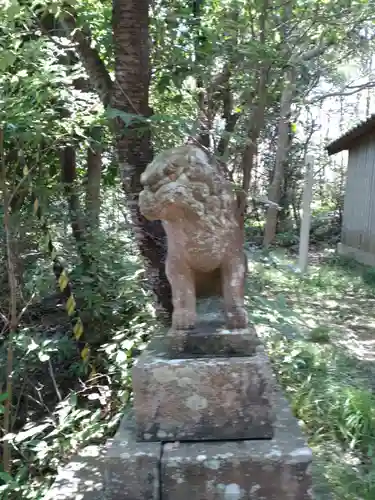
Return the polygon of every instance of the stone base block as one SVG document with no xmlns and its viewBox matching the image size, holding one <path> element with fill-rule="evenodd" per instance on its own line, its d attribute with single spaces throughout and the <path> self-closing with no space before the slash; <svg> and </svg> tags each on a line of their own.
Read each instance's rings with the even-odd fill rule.
<svg viewBox="0 0 375 500">
<path fill-rule="evenodd" d="M 45 500 L 139 500 L 237 500 L 310 500 L 319 496 L 312 496 L 310 466 L 312 457 L 310 449 L 306 446 L 295 419 L 291 414 L 284 398 L 277 393 L 276 402 L 277 418 L 274 437 L 270 440 L 258 440 L 202 442 L 141 443 L 136 441 L 134 419 L 130 411 L 124 418 L 114 438 L 106 443 L 106 447 L 88 446 L 60 472 Z"/>
<path fill-rule="evenodd" d="M 178 358 L 182 358 L 186 356 L 216 356 L 220 357 L 235 356 L 250 356 L 255 354 L 261 343 L 254 328 L 252 327 L 232 331 L 225 329 L 221 321 L 200 321 L 194 330 L 186 332 L 177 332 L 173 330 L 168 331 L 166 335 L 166 340 L 168 352 L 171 356 Z"/>
<path fill-rule="evenodd" d="M 176 331 L 171 329 L 165 334 L 169 355 L 176 357 L 184 357 L 185 355 L 202 356 L 206 355 L 211 356 L 246 356 L 254 354 L 257 348 L 261 343 L 253 326 L 239 330 L 227 330 L 225 324 L 223 297 L 212 297 L 198 298 L 196 306 L 197 312 L 197 324 L 194 329 L 187 331 Z"/>
<path fill-rule="evenodd" d="M 106 500 L 159 500 L 160 496 L 160 463 L 162 447 L 161 443 L 140 443 L 136 441 L 135 426 L 133 415 L 130 413 L 123 418 L 119 428 L 114 438 L 107 443 L 107 452 L 105 456 L 104 485 L 105 495 Z"/>
<path fill-rule="evenodd" d="M 309 500 L 313 499 L 310 467 L 313 455 L 301 435 L 297 422 L 290 412 L 286 401 L 282 396 L 278 396 L 276 406 L 278 419 L 275 428 L 275 434 L 272 440 L 266 440 L 219 442 L 168 443 L 163 446 L 161 470 L 162 500 Z"/>
<path fill-rule="evenodd" d="M 133 368 L 134 411 L 136 419 L 138 439 L 150 441 L 201 440 L 216 440 L 272 438 L 274 417 L 273 404 L 273 397 L 275 382 L 271 366 L 263 348 L 259 346 L 254 355 L 245 357 L 192 357 L 170 358 L 163 339 L 155 337 L 139 358 Z"/>
</svg>

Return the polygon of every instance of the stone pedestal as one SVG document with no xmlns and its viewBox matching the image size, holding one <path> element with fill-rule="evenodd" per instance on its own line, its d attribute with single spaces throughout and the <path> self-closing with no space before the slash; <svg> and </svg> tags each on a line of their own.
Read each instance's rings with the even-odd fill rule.
<svg viewBox="0 0 375 500">
<path fill-rule="evenodd" d="M 168 331 L 165 337 L 165 345 L 171 357 L 182 358 L 186 356 L 195 357 L 208 356 L 212 357 L 245 356 L 250 356 L 256 353 L 261 343 L 253 327 L 232 331 L 225 329 L 221 319 L 216 318 L 209 321 L 202 321 L 197 325 L 195 329 L 188 332 L 182 332 Z"/>
<path fill-rule="evenodd" d="M 106 493 L 105 499 L 110 500 L 159 500 L 160 496 L 160 465 L 162 449 L 162 443 L 141 443 L 136 441 L 135 423 L 132 410 L 124 417 L 114 438 L 107 443 L 107 450 L 105 457 L 104 490 Z"/>
<path fill-rule="evenodd" d="M 202 500 L 307 500 L 312 498 L 310 467 L 312 456 L 301 435 L 296 419 L 292 416 L 286 401 L 278 390 L 270 362 L 253 328 L 231 332 L 223 328 L 220 319 L 214 316 L 198 324 L 195 330 L 185 333 L 168 332 L 165 337 L 155 337 L 133 367 L 134 409 L 138 445 L 142 446 L 146 442 L 158 441 L 163 443 L 160 461 L 160 486 L 163 500 Z"/>
<path fill-rule="evenodd" d="M 310 468 L 312 457 L 286 401 L 277 387 L 269 361 L 253 330 L 230 332 L 217 328 L 210 332 L 202 326 L 190 339 L 186 335 L 157 337 L 152 340 L 133 368 L 134 408 L 125 416 L 115 437 L 107 443 L 105 449 L 84 458 L 80 458 L 60 474 L 49 498 L 91 500 L 105 498 L 109 500 L 226 500 L 308 500 L 313 499 Z M 70 486 L 66 487 L 66 478 L 70 478 Z"/>
<path fill-rule="evenodd" d="M 233 356 L 206 356 L 181 355 L 177 358 L 168 352 L 168 341 L 160 337 L 154 338 L 133 368 L 134 407 L 138 439 L 147 441 L 210 440 L 272 438 L 274 415 L 273 407 L 274 376 L 268 359 L 262 346 L 255 347 L 255 339 L 253 335 L 253 343 L 246 341 L 246 336 L 243 332 L 237 335 L 237 347 L 241 355 Z M 244 355 L 244 349 L 250 346 L 252 355 Z M 224 340 L 223 345 L 228 344 L 228 340 Z M 206 346 L 211 345 L 208 340 Z"/>
<path fill-rule="evenodd" d="M 137 441 L 133 413 L 129 412 L 123 419 L 115 437 L 108 441 L 104 450 L 93 446 L 87 448 L 60 472 L 46 499 L 55 500 L 99 500 L 104 498 L 108 500 L 182 500 L 309 500 L 313 498 L 311 488 L 311 450 L 307 448 L 295 418 L 290 413 L 287 402 L 279 393 L 275 396 L 276 417 L 274 438 L 265 440 L 242 440 L 236 441 L 148 443 Z"/>
<path fill-rule="evenodd" d="M 276 401 L 277 420 L 273 440 L 250 440 L 223 442 L 168 443 L 163 446 L 161 470 L 161 483 L 163 487 L 163 500 L 196 500 L 200 499 L 225 500 L 308 500 L 312 498 L 310 465 L 312 458 L 311 450 L 307 447 L 296 422 L 289 410 L 287 402 L 279 395 Z"/>
<path fill-rule="evenodd" d="M 312 500 L 310 467 L 312 456 L 301 435 L 296 419 L 290 413 L 287 402 L 281 395 L 277 393 L 275 403 L 277 417 L 274 438 L 265 440 L 240 440 L 236 441 L 147 443 L 137 442 L 134 424 L 131 414 L 125 417 L 117 434 L 110 444 L 106 456 L 104 490 L 106 500 L 177 500 Z"/>
</svg>

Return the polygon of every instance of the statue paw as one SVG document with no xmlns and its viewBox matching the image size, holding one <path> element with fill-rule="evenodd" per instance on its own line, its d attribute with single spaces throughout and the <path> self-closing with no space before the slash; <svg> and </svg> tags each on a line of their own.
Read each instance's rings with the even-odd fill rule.
<svg viewBox="0 0 375 500">
<path fill-rule="evenodd" d="M 194 328 L 195 326 L 196 321 L 196 317 L 195 313 L 188 312 L 188 311 L 183 310 L 181 311 L 174 311 L 172 317 L 172 328 L 176 330 L 189 330 Z"/>
<path fill-rule="evenodd" d="M 243 329 L 247 327 L 248 325 L 248 318 L 247 311 L 242 307 L 237 307 L 235 308 L 230 309 L 232 310 L 226 312 L 227 322 L 227 327 L 230 329 Z"/>
</svg>

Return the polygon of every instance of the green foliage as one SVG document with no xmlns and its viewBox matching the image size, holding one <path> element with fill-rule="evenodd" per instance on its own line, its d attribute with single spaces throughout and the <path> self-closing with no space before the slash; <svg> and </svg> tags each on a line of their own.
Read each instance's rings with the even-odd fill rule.
<svg viewBox="0 0 375 500">
<path fill-rule="evenodd" d="M 311 266 L 308 276 L 303 277 L 291 271 L 290 260 L 279 254 L 266 257 L 253 254 L 252 280 L 248 297 L 251 304 L 250 313 L 263 337 L 278 377 L 291 402 L 293 410 L 309 440 L 319 472 L 314 479 L 316 488 L 324 499 L 330 487 L 332 497 L 353 500 L 360 498 L 370 500 L 375 495 L 375 463 L 373 459 L 375 440 L 375 399 L 372 381 L 375 374 L 373 365 L 355 353 L 353 339 L 356 334 L 356 342 L 363 341 L 357 330 L 368 324 L 372 315 L 372 306 L 366 304 L 367 297 L 375 291 L 374 285 L 364 282 L 369 268 L 335 257 L 329 257 L 319 266 Z"/>
<path fill-rule="evenodd" d="M 310 231 L 310 244 L 332 245 L 336 244 L 339 240 L 341 232 L 340 219 L 336 210 L 332 210 L 332 208 L 325 207 L 317 211 L 313 211 L 311 220 Z M 280 228 L 276 235 L 274 242 L 274 246 L 287 248 L 292 247 L 297 248 L 299 244 L 299 228 L 296 224 L 296 220 L 289 224 L 290 228 L 286 229 Z M 250 216 L 245 225 L 246 238 L 253 243 L 258 244 L 262 243 L 264 220 L 257 224 L 252 220 Z M 298 219 L 298 224 L 301 222 Z"/>
<path fill-rule="evenodd" d="M 42 252 L 26 264 L 23 276 L 23 289 L 27 297 L 34 296 L 32 304 L 26 309 L 19 328 L 12 341 L 14 362 L 13 379 L 14 404 L 17 410 L 12 417 L 16 420 L 6 438 L 13 450 L 12 474 L 0 476 L 0 497 L 11 499 L 41 499 L 51 483 L 59 466 L 67 462 L 76 451 L 87 444 L 100 443 L 114 432 L 131 394 L 130 371 L 134 359 L 144 347 L 154 326 L 154 313 L 142 266 L 129 230 L 122 220 L 122 210 L 113 191 L 107 189 L 101 212 L 102 226 L 90 236 L 89 251 L 94 259 L 96 272 L 93 278 L 81 267 L 73 237 L 67 235 L 64 229 L 69 221 L 68 214 L 61 217 L 61 208 L 52 204 L 49 211 L 54 242 L 58 248 L 64 248 L 63 256 L 72 281 L 77 302 L 81 311 L 87 337 L 91 342 L 97 373 L 87 381 L 72 335 L 70 323 L 64 310 L 59 308 L 54 292 L 55 284 L 48 254 Z M 4 342 L 0 348 L 0 382 L 4 384 L 8 343 Z M 3 412 L 6 397 L 3 393 L 0 397 L 0 413 Z M 25 225 L 29 227 L 33 219 L 24 219 Z"/>
<path fill-rule="evenodd" d="M 291 230 L 289 231 L 279 232 L 276 237 L 275 240 L 275 244 L 282 247 L 289 247 L 294 245 L 298 245 L 299 241 L 299 236 L 296 230 Z"/>
</svg>

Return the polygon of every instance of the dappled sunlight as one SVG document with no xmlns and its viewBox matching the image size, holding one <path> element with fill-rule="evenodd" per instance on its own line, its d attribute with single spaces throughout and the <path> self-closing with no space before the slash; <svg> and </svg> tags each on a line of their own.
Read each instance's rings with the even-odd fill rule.
<svg viewBox="0 0 375 500">
<path fill-rule="evenodd" d="M 82 500 L 89 495 L 93 497 L 102 496 L 104 492 L 103 478 L 104 462 L 103 451 L 96 446 L 89 446 L 82 450 L 79 454 L 64 467 L 60 469 L 56 479 L 45 500 L 55 500 L 71 498 L 78 500 Z"/>
<path fill-rule="evenodd" d="M 250 318 L 264 342 L 276 369 L 277 376 L 290 400 L 294 413 L 300 420 L 302 430 L 307 434 L 315 457 L 315 481 L 318 498 L 325 498 L 329 488 L 335 499 L 359 500 L 358 490 L 364 500 L 375 499 L 375 482 L 374 465 L 371 458 L 375 440 L 375 283 L 369 270 L 356 264 L 347 267 L 336 258 L 310 267 L 305 277 L 295 272 L 293 261 L 284 257 L 258 256 L 252 260 L 247 299 Z M 328 490 L 323 478 L 327 479 Z"/>
<path fill-rule="evenodd" d="M 355 336 L 349 336 L 342 340 L 337 340 L 337 344 L 343 347 L 347 350 L 350 355 L 354 356 L 360 360 L 375 361 L 375 339 L 371 340 L 363 340 Z M 375 366 L 374 368 L 374 374 L 375 372 Z"/>
<path fill-rule="evenodd" d="M 354 277 L 351 270 L 346 275 L 343 269 L 324 264 L 320 267 L 312 266 L 307 277 L 302 277 L 291 270 L 291 260 L 278 256 L 276 265 L 274 259 L 270 259 L 272 266 L 252 260 L 249 267 L 252 272 L 252 279 L 256 275 L 259 288 L 250 283 L 249 288 L 250 294 L 260 292 L 263 302 L 254 298 L 255 302 L 261 302 L 262 313 L 254 312 L 258 317 L 254 319 L 256 323 L 263 322 L 274 325 L 282 320 L 284 330 L 289 326 L 290 330 L 298 331 L 301 336 L 308 336 L 310 330 L 323 326 L 330 334 L 330 341 L 347 349 L 348 355 L 365 360 L 375 359 L 375 344 L 372 340 L 372 335 L 375 339 L 375 320 L 374 315 L 375 297 L 369 297 L 365 287 L 354 292 L 347 292 L 348 288 L 352 286 L 359 281 L 359 276 Z"/>
</svg>

